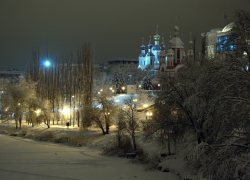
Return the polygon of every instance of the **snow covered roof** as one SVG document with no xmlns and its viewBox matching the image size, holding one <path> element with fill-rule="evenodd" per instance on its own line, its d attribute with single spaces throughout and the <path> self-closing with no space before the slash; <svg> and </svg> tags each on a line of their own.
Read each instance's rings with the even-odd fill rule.
<svg viewBox="0 0 250 180">
<path fill-rule="evenodd" d="M 183 43 L 179 37 L 174 37 L 172 40 L 172 47 L 175 48 L 183 48 Z"/>
<path fill-rule="evenodd" d="M 231 30 L 235 25 L 234 23 L 230 23 L 224 27 L 222 31 L 223 32 L 227 32 Z"/>
</svg>

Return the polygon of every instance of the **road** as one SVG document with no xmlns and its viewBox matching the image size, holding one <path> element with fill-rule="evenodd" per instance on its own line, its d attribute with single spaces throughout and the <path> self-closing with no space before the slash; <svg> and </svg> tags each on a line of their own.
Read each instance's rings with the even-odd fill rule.
<svg viewBox="0 0 250 180">
<path fill-rule="evenodd" d="M 137 165 L 133 164 L 124 158 L 109 157 L 101 155 L 99 150 L 97 148 L 89 147 L 79 147 L 79 148 L 63 145 L 45 142 L 34 141 L 34 140 L 17 137 L 6 136 L 0 135 L 0 179 L 3 180 L 74 180 L 107 180 L 126 179 L 149 180 L 158 179 L 156 180 L 176 179 L 176 176 L 158 171 L 144 172 L 145 167 L 141 165 Z"/>
</svg>

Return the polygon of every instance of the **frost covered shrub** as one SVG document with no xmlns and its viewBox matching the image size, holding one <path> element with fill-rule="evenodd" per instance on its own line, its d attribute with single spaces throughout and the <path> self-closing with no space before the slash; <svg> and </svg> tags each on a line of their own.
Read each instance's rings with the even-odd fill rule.
<svg viewBox="0 0 250 180">
<path fill-rule="evenodd" d="M 187 158 L 187 162 L 185 168 L 190 172 L 194 174 L 202 173 L 203 178 L 212 179 L 228 180 L 229 179 L 240 179 L 245 180 L 250 179 L 250 159 L 249 152 L 243 152 L 248 148 L 242 147 L 237 147 L 232 145 L 220 146 L 211 146 L 205 143 L 196 146 L 192 152 Z M 241 148 L 241 153 L 240 151 Z"/>
<path fill-rule="evenodd" d="M 102 154 L 112 156 L 125 157 L 127 152 L 128 153 L 129 153 L 133 151 L 133 149 L 131 139 L 129 136 L 125 135 L 124 135 L 120 137 L 120 146 L 119 148 L 118 138 L 117 136 L 108 144 L 102 148 Z"/>
<path fill-rule="evenodd" d="M 39 135 L 38 134 L 35 138 L 38 140 L 43 141 L 52 141 L 55 137 L 54 133 L 50 132 L 46 132 L 44 133 L 43 133 Z"/>
<path fill-rule="evenodd" d="M 131 163 L 144 164 L 148 164 L 150 161 L 149 155 L 148 154 L 141 146 L 137 145 L 137 149 L 136 151 L 137 155 L 134 159 L 130 160 L 133 162 Z"/>
<path fill-rule="evenodd" d="M 35 138 L 35 135 L 29 133 L 24 136 L 26 138 L 30 138 L 31 139 Z"/>
<path fill-rule="evenodd" d="M 147 167 L 146 170 L 156 170 L 157 169 L 159 164 L 161 161 L 161 159 L 160 154 L 156 153 L 157 154 L 153 154 L 153 155 L 149 157 L 149 162 Z"/>
<path fill-rule="evenodd" d="M 59 137 L 58 137 L 54 139 L 54 142 L 57 143 L 63 143 L 74 146 L 79 147 L 80 147 L 87 144 L 88 140 L 87 138 L 86 138 L 82 135 L 76 136 L 64 135 Z"/>
<path fill-rule="evenodd" d="M 67 143 L 68 144 L 73 146 L 80 147 L 86 145 L 88 143 L 88 139 L 86 138 L 82 135 L 77 135 L 79 136 L 71 136 L 71 139 L 70 137 Z"/>
<path fill-rule="evenodd" d="M 19 136 L 24 137 L 22 136 L 26 136 L 27 132 L 28 131 L 22 130 L 19 134 Z"/>
<path fill-rule="evenodd" d="M 0 130 L 0 134 L 4 134 L 7 135 L 8 133 L 8 131 L 6 130 Z"/>
<path fill-rule="evenodd" d="M 72 137 L 69 135 L 63 135 L 59 137 L 56 137 L 54 140 L 55 143 L 66 143 L 70 142 L 70 141 Z"/>
</svg>

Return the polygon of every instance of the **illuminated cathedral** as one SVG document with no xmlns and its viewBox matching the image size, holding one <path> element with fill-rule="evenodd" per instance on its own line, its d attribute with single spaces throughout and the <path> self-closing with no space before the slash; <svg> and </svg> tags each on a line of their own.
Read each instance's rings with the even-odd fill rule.
<svg viewBox="0 0 250 180">
<path fill-rule="evenodd" d="M 184 61 L 186 57 L 184 49 L 184 44 L 180 38 L 179 35 L 179 29 L 176 25 L 174 28 L 174 36 L 172 39 L 170 34 L 170 38 L 168 48 L 166 49 L 164 42 L 164 38 L 162 37 L 161 47 L 159 44 L 160 39 L 160 35 L 158 35 L 158 28 L 157 26 L 156 35 L 155 34 L 153 38 L 154 38 L 154 46 L 152 45 L 151 40 L 151 35 L 150 37 L 148 47 L 148 51 L 146 54 L 146 48 L 144 44 L 144 40 L 143 38 L 141 49 L 141 53 L 139 56 L 139 64 L 138 68 L 144 69 L 149 65 L 153 66 L 153 67 L 155 71 L 164 72 L 172 76 L 180 69 L 184 67 L 183 62 Z M 190 45 L 187 55 L 187 58 L 192 60 L 194 58 L 193 47 L 193 43 L 190 38 L 189 46 Z"/>
</svg>

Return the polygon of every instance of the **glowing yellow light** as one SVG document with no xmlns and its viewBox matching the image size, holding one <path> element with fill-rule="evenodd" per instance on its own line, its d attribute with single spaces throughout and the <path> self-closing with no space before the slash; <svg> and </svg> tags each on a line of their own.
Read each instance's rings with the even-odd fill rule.
<svg viewBox="0 0 250 180">
<path fill-rule="evenodd" d="M 71 97 L 74 98 L 74 95 Z"/>
<path fill-rule="evenodd" d="M 103 90 L 104 89 L 100 89 L 101 93 Z"/>
<path fill-rule="evenodd" d="M 147 112 L 146 115 L 148 116 L 152 116 L 153 115 L 152 112 Z"/>
<path fill-rule="evenodd" d="M 35 111 L 38 116 L 41 112 L 41 111 L 42 110 L 38 109 Z"/>
<path fill-rule="evenodd" d="M 112 86 L 111 88 L 110 86 L 110 90 L 113 90 Z"/>
<path fill-rule="evenodd" d="M 122 90 L 125 90 L 125 87 L 123 85 Z"/>
<path fill-rule="evenodd" d="M 135 102 L 139 101 L 137 99 L 133 99 L 134 103 Z"/>
<path fill-rule="evenodd" d="M 65 115 L 69 115 L 70 113 L 70 109 L 68 107 L 64 107 L 63 111 L 62 109 L 62 114 Z"/>
<path fill-rule="evenodd" d="M 142 105 L 146 108 L 147 106 L 148 108 L 148 104 L 147 104 Z"/>
</svg>

